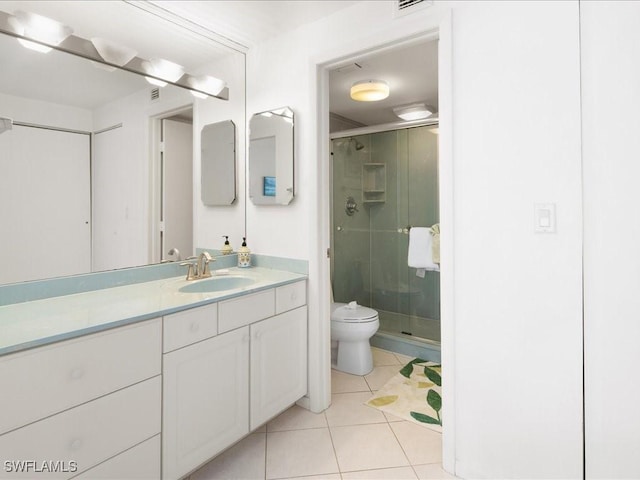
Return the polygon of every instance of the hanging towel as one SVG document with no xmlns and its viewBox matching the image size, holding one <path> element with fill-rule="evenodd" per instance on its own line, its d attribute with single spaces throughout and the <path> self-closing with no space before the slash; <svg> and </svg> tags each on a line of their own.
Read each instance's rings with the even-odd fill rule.
<svg viewBox="0 0 640 480">
<path fill-rule="evenodd" d="M 409 232 L 408 263 L 408 267 L 417 268 L 416 275 L 423 278 L 426 270 L 439 271 L 439 266 L 433 262 L 432 255 L 432 248 L 433 238 L 431 234 L 431 228 L 427 227 L 412 227 Z"/>
<path fill-rule="evenodd" d="M 432 243 L 432 259 L 435 264 L 440 264 L 440 229 L 439 224 L 435 224 L 431 227 Z"/>
</svg>

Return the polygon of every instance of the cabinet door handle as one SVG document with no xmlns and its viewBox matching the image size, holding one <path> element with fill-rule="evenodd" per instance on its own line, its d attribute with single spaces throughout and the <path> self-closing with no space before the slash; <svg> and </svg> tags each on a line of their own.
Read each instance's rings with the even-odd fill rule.
<svg viewBox="0 0 640 480">
<path fill-rule="evenodd" d="M 261 338 L 262 334 L 262 332 L 261 331 L 257 331 L 254 336 L 255 338 L 256 339 L 257 339 Z"/>
<path fill-rule="evenodd" d="M 297 296 L 296 292 L 292 292 L 290 297 L 292 301 L 293 301 L 297 300 Z"/>
<path fill-rule="evenodd" d="M 190 326 L 190 331 L 194 333 L 198 332 L 199 328 L 199 324 L 196 322 L 192 322 Z"/>
<path fill-rule="evenodd" d="M 84 375 L 84 369 L 80 367 L 78 367 L 71 370 L 70 377 L 73 380 L 77 380 L 81 379 Z"/>
<path fill-rule="evenodd" d="M 247 333 L 247 335 L 244 335 L 242 339 L 243 343 L 248 343 L 250 339 L 250 337 Z"/>
</svg>

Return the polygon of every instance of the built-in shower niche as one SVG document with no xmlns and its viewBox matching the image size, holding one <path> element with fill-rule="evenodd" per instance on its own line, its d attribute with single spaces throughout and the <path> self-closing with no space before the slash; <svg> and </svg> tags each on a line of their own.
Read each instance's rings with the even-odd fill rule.
<svg viewBox="0 0 640 480">
<path fill-rule="evenodd" d="M 363 204 L 371 204 L 382 203 L 386 201 L 386 165 L 383 163 L 365 163 L 362 167 L 362 184 Z"/>
</svg>

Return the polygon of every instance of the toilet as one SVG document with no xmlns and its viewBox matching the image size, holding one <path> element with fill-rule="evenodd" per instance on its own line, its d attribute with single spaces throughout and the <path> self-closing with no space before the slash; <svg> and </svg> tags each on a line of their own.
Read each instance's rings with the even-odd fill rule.
<svg viewBox="0 0 640 480">
<path fill-rule="evenodd" d="M 359 305 L 355 301 L 348 304 L 340 303 L 332 303 L 331 326 L 331 334 L 332 346 L 335 353 L 335 362 L 331 364 L 336 370 L 355 375 L 364 375 L 370 373 L 373 368 L 373 359 L 369 340 L 377 331 L 379 327 L 378 311 Z"/>
</svg>

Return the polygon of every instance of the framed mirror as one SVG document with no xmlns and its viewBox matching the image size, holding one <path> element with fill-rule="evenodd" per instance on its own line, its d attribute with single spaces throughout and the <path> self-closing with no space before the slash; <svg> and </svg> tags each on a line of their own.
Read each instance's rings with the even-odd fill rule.
<svg viewBox="0 0 640 480">
<path fill-rule="evenodd" d="M 249 140 L 249 197 L 254 205 L 287 205 L 294 199 L 294 113 L 288 106 L 270 111 L 258 113 L 252 116 L 249 126 L 250 131 Z"/>
<path fill-rule="evenodd" d="M 231 119 L 203 126 L 201 133 L 201 199 L 204 205 L 211 206 L 219 206 L 230 205 L 236 200 L 236 133 L 235 125 Z"/>
</svg>

